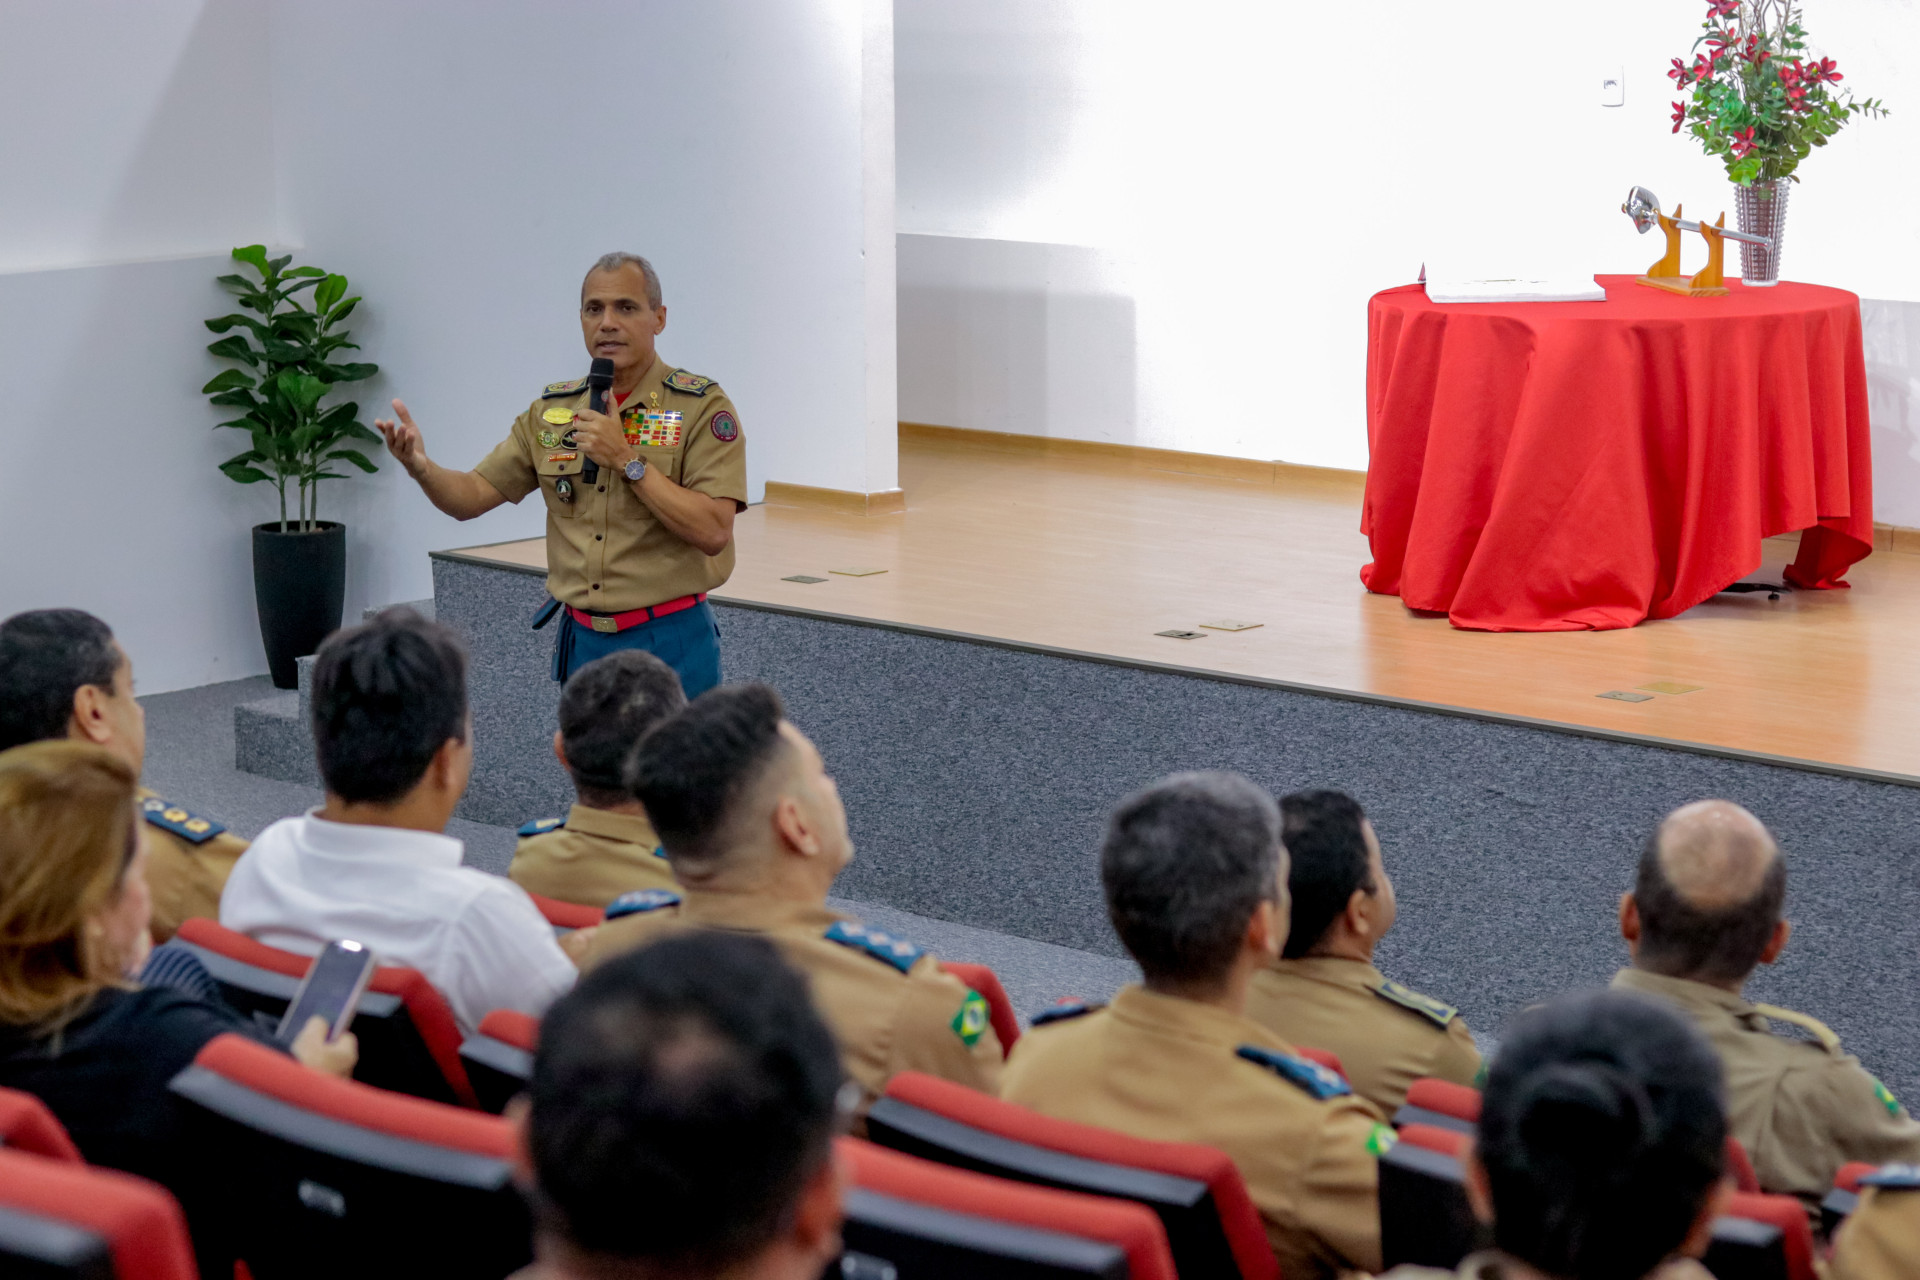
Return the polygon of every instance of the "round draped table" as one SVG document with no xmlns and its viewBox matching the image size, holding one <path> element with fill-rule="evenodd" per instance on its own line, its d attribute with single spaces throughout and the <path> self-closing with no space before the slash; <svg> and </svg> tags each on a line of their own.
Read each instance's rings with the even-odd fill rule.
<svg viewBox="0 0 1920 1280">
<path fill-rule="evenodd" d="M 1802 529 L 1799 554 L 1786 576 L 1798 588 L 1842 587 L 1845 570 L 1872 550 L 1869 424 L 1858 298 L 1842 290 L 1796 283 L 1750 289 L 1733 282 L 1728 297 L 1689 299 L 1608 275 L 1605 302 L 1436 305 L 1417 284 L 1374 295 L 1369 307 L 1368 420 L 1371 455 L 1361 524 L 1374 556 L 1361 578 L 1373 592 L 1399 595 L 1411 609 L 1446 613 L 1456 627 L 1493 631 L 1611 629 L 1678 614 L 1758 568 L 1764 537 Z"/>
</svg>

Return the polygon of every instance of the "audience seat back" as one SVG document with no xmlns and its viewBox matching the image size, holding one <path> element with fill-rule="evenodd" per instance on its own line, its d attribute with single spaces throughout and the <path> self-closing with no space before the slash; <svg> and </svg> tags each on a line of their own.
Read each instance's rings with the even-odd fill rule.
<svg viewBox="0 0 1920 1280">
<path fill-rule="evenodd" d="M 983 997 L 988 1004 L 990 1021 L 1004 1052 L 1010 1051 L 1021 1034 L 1019 1022 L 1010 999 L 996 973 L 987 965 L 942 960 L 941 966 Z"/>
<path fill-rule="evenodd" d="M 1830 1238 L 1844 1219 L 1857 1208 L 1861 1192 L 1861 1179 L 1879 1167 L 1867 1162 L 1847 1162 L 1837 1171 L 1833 1187 L 1823 1199 L 1820 1206 L 1822 1233 Z"/>
<path fill-rule="evenodd" d="M 72 1163 L 82 1163 L 82 1157 L 62 1124 L 38 1097 L 19 1090 L 0 1088 L 0 1142 L 5 1148 Z"/>
<path fill-rule="evenodd" d="M 527 895 L 550 925 L 559 930 L 572 930 L 594 927 L 604 922 L 604 909 L 563 901 L 527 891 Z"/>
<path fill-rule="evenodd" d="M 840 1154 L 852 1173 L 844 1233 L 847 1249 L 892 1263 L 902 1277 L 939 1279 L 984 1276 L 1030 1278 L 1100 1277 L 1106 1280 L 1178 1280 L 1162 1223 L 1145 1207 L 1118 1200 L 1026 1185 L 933 1163 L 850 1138 L 839 1140 Z"/>
<path fill-rule="evenodd" d="M 1723 1214 L 1715 1222 L 1712 1240 L 1702 1262 L 1717 1280 L 1816 1280 L 1813 1237 L 1805 1206 L 1794 1196 L 1734 1192 Z"/>
<path fill-rule="evenodd" d="M 498 1280 L 531 1260 L 529 1215 L 511 1179 L 516 1143 L 511 1126 L 500 1118 L 322 1075 L 261 1044 L 230 1033 L 211 1041 L 170 1086 L 190 1107 L 190 1135 L 226 1174 L 222 1196 L 232 1215 L 233 1238 L 255 1280 L 281 1280 L 285 1277 L 463 1277 Z"/>
<path fill-rule="evenodd" d="M 1135 1201 L 1160 1217 L 1182 1276 L 1239 1276 L 1272 1280 L 1278 1271 L 1261 1221 L 1236 1167 L 1224 1153 L 1201 1145 L 1152 1142 L 1111 1131 L 1049 1117 L 919 1072 L 897 1074 L 868 1115 L 868 1134 L 874 1143 L 946 1165 L 1052 1188 Z"/>
<path fill-rule="evenodd" d="M 1307 1046 L 1294 1045 L 1293 1049 L 1297 1055 L 1333 1071 L 1344 1079 L 1347 1078 L 1344 1066 L 1337 1054 L 1331 1051 Z"/>
<path fill-rule="evenodd" d="M 1456 1130 L 1410 1123 L 1400 1130 L 1401 1139 L 1379 1157 L 1379 1207 L 1382 1251 L 1386 1269 L 1409 1263 L 1452 1271 L 1467 1254 L 1490 1243 L 1486 1230 L 1474 1214 L 1467 1196 L 1461 1158 L 1470 1137 Z"/>
<path fill-rule="evenodd" d="M 1398 1130 L 1398 1140 L 1460 1160 L 1464 1158 L 1473 1141 L 1471 1135 L 1455 1130 L 1420 1124 L 1409 1124 Z"/>
<path fill-rule="evenodd" d="M 352 1024 L 361 1052 L 354 1078 L 371 1085 L 424 1098 L 468 1106 L 478 1105 L 460 1056 L 461 1036 L 445 998 L 415 969 L 383 965 L 377 969 Z M 202 917 L 183 921 L 174 941 L 190 947 L 236 1010 L 276 1027 L 313 958 L 273 948 Z"/>
<path fill-rule="evenodd" d="M 1737 1191 L 1750 1193 L 1759 1193 L 1761 1189 L 1754 1167 L 1744 1147 L 1737 1138 L 1729 1134 L 1726 1141 L 1726 1174 L 1734 1179 Z"/>
<path fill-rule="evenodd" d="M 1481 1096 L 1478 1089 L 1431 1077 L 1417 1079 L 1410 1084 L 1405 1101 L 1391 1119 L 1396 1127 L 1417 1123 L 1471 1133 L 1480 1116 Z"/>
<path fill-rule="evenodd" d="M 503 1112 L 511 1099 L 525 1089 L 531 1078 L 539 1022 L 529 1015 L 514 1010 L 499 1010 L 488 1014 L 482 1021 L 477 1033 L 463 1042 L 459 1053 L 481 1109 L 496 1114 Z"/>
<path fill-rule="evenodd" d="M 0 1150 L 0 1275 L 68 1280 L 196 1280 L 196 1267 L 184 1215 L 168 1191 L 139 1177 L 18 1150 Z"/>
</svg>

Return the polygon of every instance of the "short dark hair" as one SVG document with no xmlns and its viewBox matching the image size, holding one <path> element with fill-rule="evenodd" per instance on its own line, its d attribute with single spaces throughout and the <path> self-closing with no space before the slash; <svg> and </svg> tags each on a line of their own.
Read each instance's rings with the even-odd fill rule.
<svg viewBox="0 0 1920 1280">
<path fill-rule="evenodd" d="M 751 1257 L 777 1236 L 805 1184 L 829 1160 L 844 1076 L 834 1040 L 809 998 L 807 985 L 765 938 L 698 930 L 669 937 L 593 968 L 547 1012 L 541 1030 L 529 1092 L 528 1147 L 537 1183 L 532 1197 L 541 1226 L 591 1255 L 656 1261 L 679 1275 L 712 1275 Z"/>
<path fill-rule="evenodd" d="M 419 784 L 436 752 L 450 739 L 464 740 L 467 732 L 466 654 L 453 632 L 402 607 L 381 612 L 372 622 L 332 633 L 320 646 L 312 675 L 311 718 L 319 768 L 327 790 L 353 803 L 388 803 L 399 799 Z"/>
<path fill-rule="evenodd" d="M 1282 954 L 1289 959 L 1304 956 L 1317 944 L 1346 909 L 1354 891 L 1375 892 L 1364 832 L 1365 812 L 1353 798 L 1338 790 L 1305 790 L 1281 798 L 1281 840 L 1289 856 L 1290 927 Z"/>
<path fill-rule="evenodd" d="M 627 764 L 626 777 L 629 791 L 641 802 L 671 862 L 709 863 L 724 854 L 724 841 L 739 802 L 781 752 L 780 726 L 785 710 L 777 693 L 765 684 L 721 685 L 702 694 L 644 736 Z"/>
<path fill-rule="evenodd" d="M 641 650 L 622 650 L 583 665 L 565 683 L 558 709 L 558 721 L 570 775 L 582 799 L 605 808 L 626 798 L 622 766 L 638 741 L 650 729 L 687 704 L 678 676 L 660 658 Z"/>
<path fill-rule="evenodd" d="M 0 750 L 32 742 L 65 737 L 73 714 L 75 693 L 84 685 L 111 688 L 113 677 L 123 659 L 115 646 L 113 633 L 101 619 L 78 609 L 56 608 L 18 613 L 0 624 Z"/>
<path fill-rule="evenodd" d="M 1478 1131 L 1477 1154 L 1488 1175 L 1495 1216 L 1496 1246 L 1547 1274 L 1581 1280 L 1637 1280 L 1680 1246 L 1722 1174 L 1727 1130 L 1722 1067 L 1714 1050 L 1681 1015 L 1653 999 L 1627 991 L 1595 991 L 1555 1000 L 1520 1014 L 1489 1068 Z"/>
<path fill-rule="evenodd" d="M 1239 952 L 1248 922 L 1261 902 L 1276 899 L 1282 857 L 1277 806 L 1269 794 L 1239 774 L 1222 772 L 1175 774 L 1122 801 L 1110 818 L 1101 852 L 1101 872 L 1110 919 L 1117 934 L 1149 979 L 1205 982 L 1223 977 Z"/>
<path fill-rule="evenodd" d="M 1634 898 L 1642 927 L 1635 955 L 1635 966 L 1657 973 L 1715 983 L 1743 981 L 1758 964 L 1783 911 L 1786 887 L 1785 861 L 1776 849 L 1757 889 L 1749 899 L 1723 907 L 1703 909 L 1688 901 L 1667 876 L 1661 855 L 1661 833 L 1657 828 L 1643 849 L 1635 881 Z"/>
</svg>

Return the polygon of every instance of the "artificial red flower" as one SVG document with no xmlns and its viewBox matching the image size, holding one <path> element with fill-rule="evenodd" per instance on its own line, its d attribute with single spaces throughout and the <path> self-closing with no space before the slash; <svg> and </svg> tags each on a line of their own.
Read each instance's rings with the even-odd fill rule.
<svg viewBox="0 0 1920 1280">
<path fill-rule="evenodd" d="M 1739 8 L 1739 0 L 1709 0 L 1709 18 L 1727 18 L 1735 15 Z"/>
<path fill-rule="evenodd" d="M 1813 83 L 1830 82 L 1838 82 L 1844 78 L 1836 69 L 1836 63 L 1830 58 L 1823 58 L 1817 63 L 1811 64 L 1807 69 L 1809 78 Z"/>
<path fill-rule="evenodd" d="M 1695 80 L 1705 80 L 1711 78 L 1714 67 L 1713 60 L 1703 53 L 1697 56 L 1695 64 L 1690 69 L 1691 78 Z"/>
<path fill-rule="evenodd" d="M 1672 103 L 1674 109 L 1672 133 L 1677 134 L 1681 129 L 1686 117 L 1687 108 L 1683 103 L 1676 102 Z"/>
<path fill-rule="evenodd" d="M 1672 68 L 1666 74 L 1675 81 L 1677 87 L 1685 87 L 1689 80 L 1689 69 L 1677 58 L 1672 58 Z"/>
<path fill-rule="evenodd" d="M 1742 131 L 1734 131 L 1730 136 L 1730 145 L 1733 155 L 1737 158 L 1743 158 L 1755 148 L 1754 136 L 1755 132 L 1754 126 Z"/>
</svg>

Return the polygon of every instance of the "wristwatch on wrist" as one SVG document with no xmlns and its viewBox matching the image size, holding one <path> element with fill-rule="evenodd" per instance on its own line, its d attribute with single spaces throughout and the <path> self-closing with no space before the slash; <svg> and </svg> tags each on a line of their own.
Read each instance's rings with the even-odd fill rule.
<svg viewBox="0 0 1920 1280">
<path fill-rule="evenodd" d="M 630 460 L 625 464 L 624 471 L 625 478 L 630 482 L 637 483 L 643 479 L 647 469 L 645 460 L 637 457 Z"/>
</svg>

